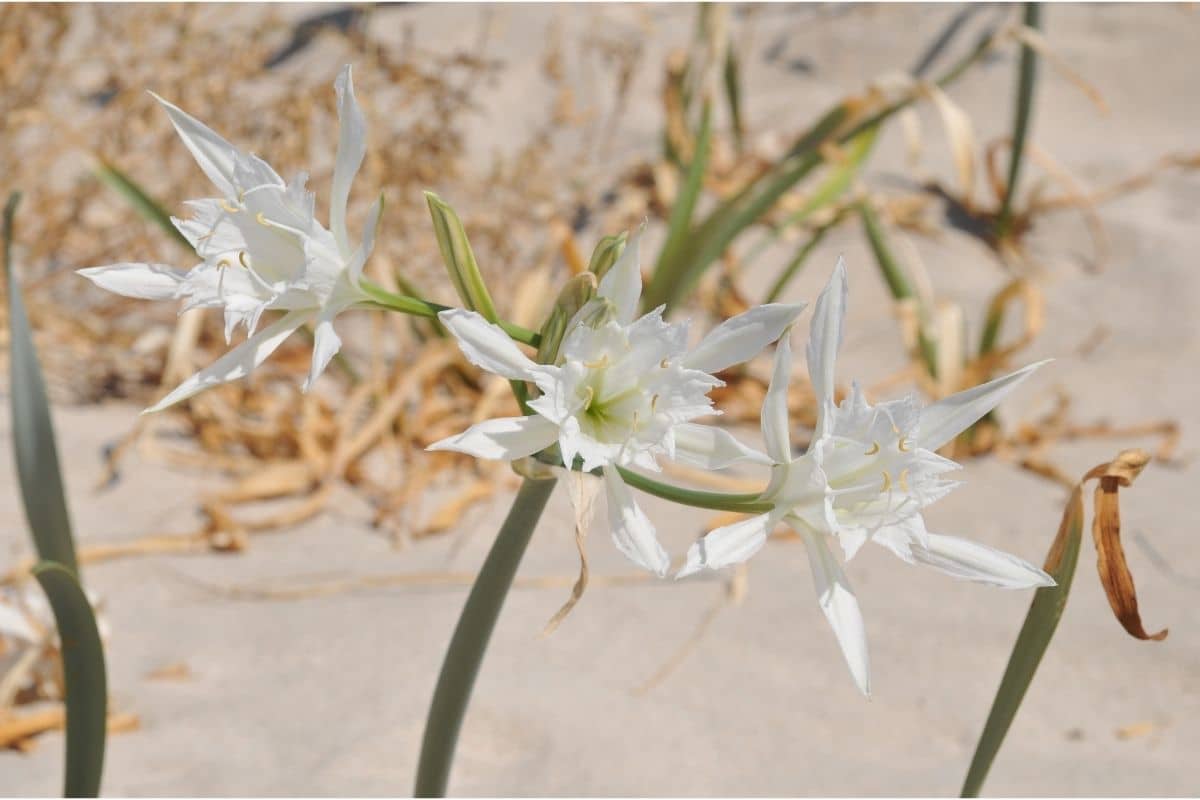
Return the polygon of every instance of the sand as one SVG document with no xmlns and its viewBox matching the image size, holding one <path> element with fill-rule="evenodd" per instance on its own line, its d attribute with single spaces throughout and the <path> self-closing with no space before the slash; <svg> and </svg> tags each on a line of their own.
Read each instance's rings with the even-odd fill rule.
<svg viewBox="0 0 1200 800">
<path fill-rule="evenodd" d="M 752 562 L 745 604 L 722 610 L 689 657 L 655 688 L 637 691 L 677 650 L 724 589 L 715 579 L 593 589 L 554 636 L 537 637 L 567 589 L 516 589 L 503 612 L 465 725 L 450 790 L 463 795 L 949 795 L 957 792 L 1030 595 L 967 584 L 901 564 L 882 552 L 865 552 L 850 565 L 870 636 L 874 693 L 859 697 L 816 605 L 802 547 L 774 542 Z M 141 730 L 110 738 L 104 792 L 125 795 L 386 795 L 410 792 L 427 702 L 465 587 L 385 588 L 288 601 L 239 600 L 199 587 L 427 571 L 470 572 L 481 562 L 506 500 L 468 517 L 454 534 L 398 551 L 367 525 L 367 510 L 348 495 L 338 510 L 290 532 L 257 538 L 245 554 L 126 559 L 89 568 L 86 578 L 108 601 L 112 702 L 141 718 Z M 1148 628 L 1171 627 L 1165 643 L 1134 642 L 1115 623 L 1097 581 L 1087 540 L 1066 616 L 986 785 L 996 795 L 1186 795 L 1199 790 L 1200 694 L 1194 489 L 1200 466 L 1150 466 L 1124 501 L 1127 547 Z M 1044 410 L 1055 386 L 1071 391 L 1079 418 L 1128 423 L 1171 416 L 1183 424 L 1186 455 L 1198 424 L 1196 218 L 1198 177 L 1172 175 L 1101 210 L 1114 244 L 1103 273 L 1085 271 L 1089 242 L 1076 215 L 1045 219 L 1033 240 L 1046 261 L 1047 330 L 1025 356 L 1057 358 L 1002 409 L 1010 421 Z M 1195 78 L 1200 15 L 1185 7 L 1075 6 L 1047 9 L 1047 30 L 1058 53 L 1102 90 L 1111 112 L 1100 116 L 1069 80 L 1046 70 L 1033 137 L 1085 180 L 1102 183 L 1141 168 L 1163 152 L 1194 147 L 1200 104 Z M 799 127 L 831 101 L 887 70 L 908 67 L 954 9 L 926 7 L 774 7 L 758 13 L 746 65 L 750 127 Z M 476 128 L 481 158 L 522 142 L 529 124 L 518 109 L 544 89 L 537 76 L 542 37 L 555 19 L 569 40 L 596 26 L 645 38 L 645 53 L 614 141 L 613 160 L 657 147 L 661 58 L 688 36 L 691 8 L 512 6 L 492 9 L 490 53 L 506 62 Z M 54 410 L 73 516 L 84 544 L 190 527 L 196 496 L 212 479 L 134 459 L 116 488 L 95 492 L 103 446 L 134 423 L 139 408 L 116 404 Z M 1061 488 L 995 460 L 970 463 L 965 486 L 928 512 L 931 529 L 971 537 L 1039 562 L 1051 540 L 1065 496 Z M 873 381 L 900 364 L 901 351 L 879 278 L 858 232 L 851 227 L 827 240 L 789 294 L 812 300 L 840 251 L 850 263 L 851 309 L 839 375 Z M 1007 278 L 977 243 L 949 236 L 916 245 L 945 296 L 965 303 L 976 332 L 983 300 Z M 1008 122 L 1012 75 L 1010 51 L 964 79 L 953 91 L 985 136 L 1002 135 Z M 559 487 L 521 569 L 524 576 L 572 575 L 576 566 L 566 491 Z M 59 790 L 62 738 L 50 733 L 32 754 L 0 753 L 0 793 L 51 794 Z M 427 46 L 450 49 L 478 35 L 478 8 L 419 6 L 379 17 L 410 21 Z M 27 551 L 11 461 L 0 460 L 0 543 L 13 560 Z M 669 550 L 680 555 L 707 515 L 645 500 Z M 1144 439 L 1062 446 L 1053 455 L 1073 475 Z M 892 128 L 867 174 L 873 182 L 903 173 L 901 134 Z M 599 524 L 591 541 L 594 575 L 629 573 Z M 152 680 L 147 674 L 182 661 L 191 673 L 187 680 Z M 1102 324 L 1110 334 L 1085 357 L 1078 347 Z M 935 116 L 925 111 L 930 151 L 942 150 Z M 948 177 L 946 157 L 931 151 L 929 167 Z M 748 288 L 762 290 L 767 270 L 747 276 Z M 0 418 L 0 447 L 9 448 L 7 411 Z"/>
</svg>

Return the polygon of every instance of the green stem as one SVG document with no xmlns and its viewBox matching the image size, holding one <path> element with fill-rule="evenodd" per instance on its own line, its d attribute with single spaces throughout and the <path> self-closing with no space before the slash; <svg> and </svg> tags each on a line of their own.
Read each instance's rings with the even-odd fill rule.
<svg viewBox="0 0 1200 800">
<path fill-rule="evenodd" d="M 438 313 L 453 308 L 410 296 L 391 293 L 374 284 L 364 280 L 360 284 L 361 288 L 369 294 L 377 306 L 385 309 L 436 320 Z M 538 333 L 500 319 L 496 324 L 508 335 L 515 340 L 536 347 L 540 342 L 540 337 Z"/>
<path fill-rule="evenodd" d="M 1036 80 L 1037 54 L 1025 43 L 1021 49 L 1011 151 L 1008 178 L 1000 211 L 996 224 L 997 235 L 1004 237 L 1012 230 L 1012 209 L 1024 154 L 1033 105 L 1033 94 Z M 1027 28 L 1038 29 L 1040 21 L 1040 5 L 1035 2 L 1025 3 L 1023 23 Z"/>
<path fill-rule="evenodd" d="M 765 513 L 775 507 L 773 503 L 760 501 L 761 493 L 735 494 L 692 490 L 659 482 L 646 476 L 618 466 L 621 477 L 628 485 L 648 494 L 685 505 L 706 509 L 730 511 L 751 514 Z"/>
<path fill-rule="evenodd" d="M 449 774 L 461 725 L 482 660 L 494 626 L 532 533 L 554 488 L 556 481 L 526 479 L 522 484 L 467 599 L 447 651 L 434 693 L 423 738 L 414 793 L 418 797 L 445 797 Z"/>
</svg>

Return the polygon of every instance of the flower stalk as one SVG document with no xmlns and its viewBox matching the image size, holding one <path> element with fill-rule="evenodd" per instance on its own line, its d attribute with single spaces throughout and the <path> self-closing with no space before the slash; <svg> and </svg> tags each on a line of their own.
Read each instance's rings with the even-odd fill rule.
<svg viewBox="0 0 1200 800">
<path fill-rule="evenodd" d="M 444 797 L 459 733 L 481 663 L 497 619 L 529 541 L 557 481 L 525 478 L 467 599 L 446 653 L 434 693 L 423 738 L 414 793 L 418 797 Z"/>
</svg>

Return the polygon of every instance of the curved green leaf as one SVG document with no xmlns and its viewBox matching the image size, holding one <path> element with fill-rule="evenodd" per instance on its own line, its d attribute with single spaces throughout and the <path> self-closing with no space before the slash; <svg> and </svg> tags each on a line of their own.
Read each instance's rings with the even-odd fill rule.
<svg viewBox="0 0 1200 800">
<path fill-rule="evenodd" d="M 14 215 L 21 194 L 13 193 L 7 202 L 4 213 L 4 261 L 7 274 L 10 336 L 10 379 L 12 438 L 19 482 L 27 521 L 40 559 L 59 563 L 77 573 L 78 567 L 60 470 L 54 433 L 44 384 L 11 255 Z"/>
<path fill-rule="evenodd" d="M 92 607 L 73 573 L 59 563 L 42 562 L 32 571 L 48 598 L 57 626 L 66 692 L 66 739 L 64 797 L 98 797 L 100 788 L 106 739 L 107 695 L 106 672 L 103 648 Z"/>
<path fill-rule="evenodd" d="M 1076 487 L 1065 510 L 1056 539 L 1047 558 L 1045 569 L 1057 582 L 1056 586 L 1038 589 L 1017 639 L 969 768 L 961 793 L 961 797 L 977 797 L 988 773 L 1062 616 L 1072 584 L 1080 549 L 1084 514 L 1081 487 Z"/>
</svg>

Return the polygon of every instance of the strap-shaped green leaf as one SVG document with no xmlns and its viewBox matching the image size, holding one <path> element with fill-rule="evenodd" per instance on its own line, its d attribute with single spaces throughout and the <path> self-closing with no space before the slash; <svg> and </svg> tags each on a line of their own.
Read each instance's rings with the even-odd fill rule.
<svg viewBox="0 0 1200 800">
<path fill-rule="evenodd" d="M 105 160 L 101 159 L 94 170 L 96 177 L 120 195 L 144 218 L 153 223 L 190 253 L 194 253 L 194 248 L 184 235 L 175 227 L 168 210 L 148 193 L 133 179 L 117 167 Z"/>
<path fill-rule="evenodd" d="M 21 194 L 13 193 L 9 198 L 4 211 L 4 261 L 7 274 L 10 336 L 10 380 L 12 437 L 18 477 L 26 516 L 39 559 L 60 563 L 76 573 L 78 567 L 60 470 L 55 437 L 42 375 L 11 256 L 14 214 Z"/>
<path fill-rule="evenodd" d="M 42 561 L 32 571 L 47 597 L 56 620 L 66 692 L 66 737 L 64 797 L 98 797 L 100 788 L 106 739 L 107 695 L 106 670 L 102 643 L 92 607 L 73 573 L 60 564 Z"/>
<path fill-rule="evenodd" d="M 1062 616 L 1072 584 L 1080 550 L 1084 514 L 1081 491 L 1078 486 L 1071 497 L 1045 567 L 1058 585 L 1037 590 L 1016 642 L 970 765 L 961 793 L 961 797 L 977 797 L 988 773 Z"/>
</svg>

